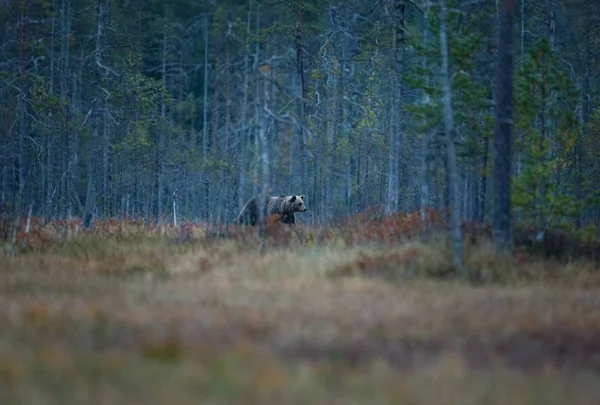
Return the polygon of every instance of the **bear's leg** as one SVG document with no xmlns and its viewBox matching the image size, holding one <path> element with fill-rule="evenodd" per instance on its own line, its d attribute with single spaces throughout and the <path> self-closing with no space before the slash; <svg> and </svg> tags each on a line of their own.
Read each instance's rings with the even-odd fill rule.
<svg viewBox="0 0 600 405">
<path fill-rule="evenodd" d="M 283 216 L 283 223 L 290 225 L 294 225 L 295 223 L 295 216 L 292 212 L 292 214 L 287 214 Z"/>
</svg>

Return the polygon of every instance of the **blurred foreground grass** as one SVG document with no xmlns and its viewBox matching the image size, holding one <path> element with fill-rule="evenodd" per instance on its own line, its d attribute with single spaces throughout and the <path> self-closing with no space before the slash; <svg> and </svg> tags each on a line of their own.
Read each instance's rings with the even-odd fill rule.
<svg viewBox="0 0 600 405">
<path fill-rule="evenodd" d="M 600 403 L 600 276 L 595 262 L 581 259 L 562 262 L 538 258 L 522 252 L 510 257 L 497 257 L 483 240 L 465 246 L 465 263 L 478 283 L 456 277 L 449 268 L 450 252 L 445 240 L 380 240 L 377 228 L 368 230 L 374 235 L 355 233 L 350 237 L 339 229 L 273 229 L 265 251 L 259 253 L 253 232 L 214 239 L 198 228 L 185 234 L 120 228 L 116 231 L 52 239 L 43 245 L 0 256 L 0 404 L 207 404 L 228 403 L 251 404 L 595 404 Z"/>
</svg>

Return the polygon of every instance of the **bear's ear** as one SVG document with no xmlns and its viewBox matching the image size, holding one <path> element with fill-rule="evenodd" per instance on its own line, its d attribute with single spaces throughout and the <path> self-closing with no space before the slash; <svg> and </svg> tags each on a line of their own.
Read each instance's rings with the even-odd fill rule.
<svg viewBox="0 0 600 405">
<path fill-rule="evenodd" d="M 290 202 L 294 202 L 296 200 L 296 196 L 295 195 L 290 198 Z"/>
<path fill-rule="evenodd" d="M 301 199 L 304 201 L 305 199 L 305 195 L 301 195 L 300 198 Z"/>
</svg>

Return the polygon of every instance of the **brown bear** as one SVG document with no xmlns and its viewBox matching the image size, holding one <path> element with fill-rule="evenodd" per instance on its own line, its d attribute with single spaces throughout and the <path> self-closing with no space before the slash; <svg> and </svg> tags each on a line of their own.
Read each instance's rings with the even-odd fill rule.
<svg viewBox="0 0 600 405">
<path fill-rule="evenodd" d="M 268 196 L 266 206 L 263 213 L 265 220 L 274 215 L 279 215 L 279 220 L 284 223 L 291 225 L 295 224 L 295 212 L 306 212 L 307 208 L 304 203 L 304 195 L 297 196 L 295 195 L 289 196 L 281 195 L 279 196 Z M 258 198 L 253 196 L 244 206 L 238 216 L 237 221 L 238 225 L 249 225 L 256 226 L 259 215 L 258 206 Z"/>
</svg>

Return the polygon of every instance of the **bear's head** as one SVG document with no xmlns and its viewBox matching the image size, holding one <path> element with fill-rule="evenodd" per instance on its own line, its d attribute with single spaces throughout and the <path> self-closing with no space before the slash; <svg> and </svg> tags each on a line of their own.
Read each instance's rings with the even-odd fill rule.
<svg viewBox="0 0 600 405">
<path fill-rule="evenodd" d="M 304 195 L 300 195 L 300 196 L 293 195 L 293 196 L 286 197 L 286 203 L 288 210 L 286 211 L 291 212 L 306 212 L 307 208 L 304 203 Z"/>
</svg>

